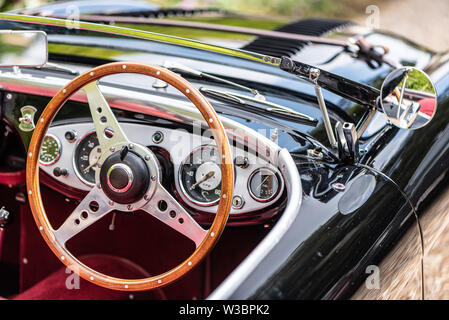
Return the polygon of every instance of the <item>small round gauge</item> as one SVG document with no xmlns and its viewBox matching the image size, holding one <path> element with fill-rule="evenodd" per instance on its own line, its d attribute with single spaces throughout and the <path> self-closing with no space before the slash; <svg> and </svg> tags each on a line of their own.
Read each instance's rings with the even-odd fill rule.
<svg viewBox="0 0 449 320">
<path fill-rule="evenodd" d="M 268 168 L 261 168 L 254 171 L 251 175 L 248 182 L 248 187 L 250 195 L 256 200 L 260 202 L 266 202 L 270 201 L 276 197 L 279 191 L 280 187 L 279 179 L 277 174 L 272 170 Z"/>
<path fill-rule="evenodd" d="M 75 172 L 80 179 L 85 183 L 92 186 L 95 182 L 95 175 L 98 162 L 101 156 L 101 150 L 96 132 L 94 131 L 90 132 L 80 139 L 75 151 L 74 156 L 74 164 Z"/>
<path fill-rule="evenodd" d="M 58 138 L 55 136 L 51 134 L 47 134 L 44 138 L 41 147 L 40 153 L 39 160 L 42 165 L 51 165 L 57 162 L 61 154 L 62 148 L 61 149 L 61 144 Z"/>
<path fill-rule="evenodd" d="M 212 146 L 203 146 L 194 150 L 182 163 L 179 170 L 179 180 L 182 191 L 187 198 L 194 203 L 201 206 L 210 206 L 215 204 L 219 201 L 221 192 L 221 169 L 219 152 L 217 148 Z"/>
</svg>

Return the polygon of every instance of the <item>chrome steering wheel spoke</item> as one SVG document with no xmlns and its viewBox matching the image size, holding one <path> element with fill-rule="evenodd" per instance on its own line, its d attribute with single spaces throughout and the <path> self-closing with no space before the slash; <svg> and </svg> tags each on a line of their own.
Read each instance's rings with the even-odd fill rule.
<svg viewBox="0 0 449 320">
<path fill-rule="evenodd" d="M 155 217 L 173 229 L 179 232 L 193 241 L 198 248 L 207 233 L 187 212 L 171 194 L 159 183 L 158 184 L 154 194 L 149 202 L 143 207 L 140 209 Z"/>
<path fill-rule="evenodd" d="M 107 203 L 106 198 L 98 187 L 95 186 L 79 204 L 76 208 L 58 229 L 54 231 L 55 238 L 61 245 L 65 246 L 66 242 L 94 223 L 114 209 Z"/>
<path fill-rule="evenodd" d="M 98 85 L 98 81 L 94 81 L 82 87 L 87 97 L 91 114 L 97 135 L 100 147 L 105 150 L 116 144 L 123 143 L 129 143 L 129 141 L 119 124 L 108 103 L 101 92 Z"/>
</svg>

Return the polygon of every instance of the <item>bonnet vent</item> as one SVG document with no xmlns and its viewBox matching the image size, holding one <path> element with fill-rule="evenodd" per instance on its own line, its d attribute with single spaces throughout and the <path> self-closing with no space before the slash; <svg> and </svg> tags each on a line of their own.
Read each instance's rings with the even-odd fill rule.
<svg viewBox="0 0 449 320">
<path fill-rule="evenodd" d="M 313 18 L 306 19 L 302 19 L 277 28 L 275 31 L 312 36 L 320 37 L 337 30 L 351 25 L 353 23 L 347 21 L 331 19 Z M 264 36 L 260 36 L 240 49 L 259 53 L 276 57 L 287 56 L 291 56 L 300 51 L 303 47 L 307 45 L 307 41 L 292 40 L 278 39 Z"/>
</svg>

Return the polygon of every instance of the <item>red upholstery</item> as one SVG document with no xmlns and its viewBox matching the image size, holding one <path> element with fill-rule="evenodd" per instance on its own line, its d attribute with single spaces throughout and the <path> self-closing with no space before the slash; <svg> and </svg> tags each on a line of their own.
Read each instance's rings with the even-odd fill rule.
<svg viewBox="0 0 449 320">
<path fill-rule="evenodd" d="M 419 102 L 421 105 L 420 112 L 421 112 L 429 116 L 432 116 L 434 112 L 435 108 L 435 98 L 426 98 L 419 101 Z"/>
<path fill-rule="evenodd" d="M 65 268 L 61 268 L 29 289 L 12 298 L 15 300 L 79 300 L 139 299 L 165 299 L 165 295 L 162 290 L 135 293 L 116 291 L 102 288 L 80 278 L 79 281 L 74 280 L 76 276 L 69 270 Z M 103 270 L 109 274 L 117 277 L 126 278 L 138 278 L 149 277 L 149 274 L 139 266 L 127 259 L 117 257 L 110 255 L 104 255 L 96 254 L 82 257 L 82 261 L 92 267 Z M 71 289 L 67 288 L 67 283 Z M 78 282 L 79 286 L 75 286 Z"/>
</svg>

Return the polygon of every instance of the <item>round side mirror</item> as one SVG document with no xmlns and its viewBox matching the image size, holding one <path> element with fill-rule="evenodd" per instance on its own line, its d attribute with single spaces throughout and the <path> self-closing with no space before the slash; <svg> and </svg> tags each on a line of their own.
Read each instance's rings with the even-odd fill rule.
<svg viewBox="0 0 449 320">
<path fill-rule="evenodd" d="M 393 125 L 403 129 L 417 129 L 426 125 L 432 120 L 437 108 L 437 97 L 434 85 L 427 74 L 422 71 L 412 67 L 404 67 L 392 71 L 385 79 L 381 88 L 381 105 L 384 112 Z"/>
</svg>

